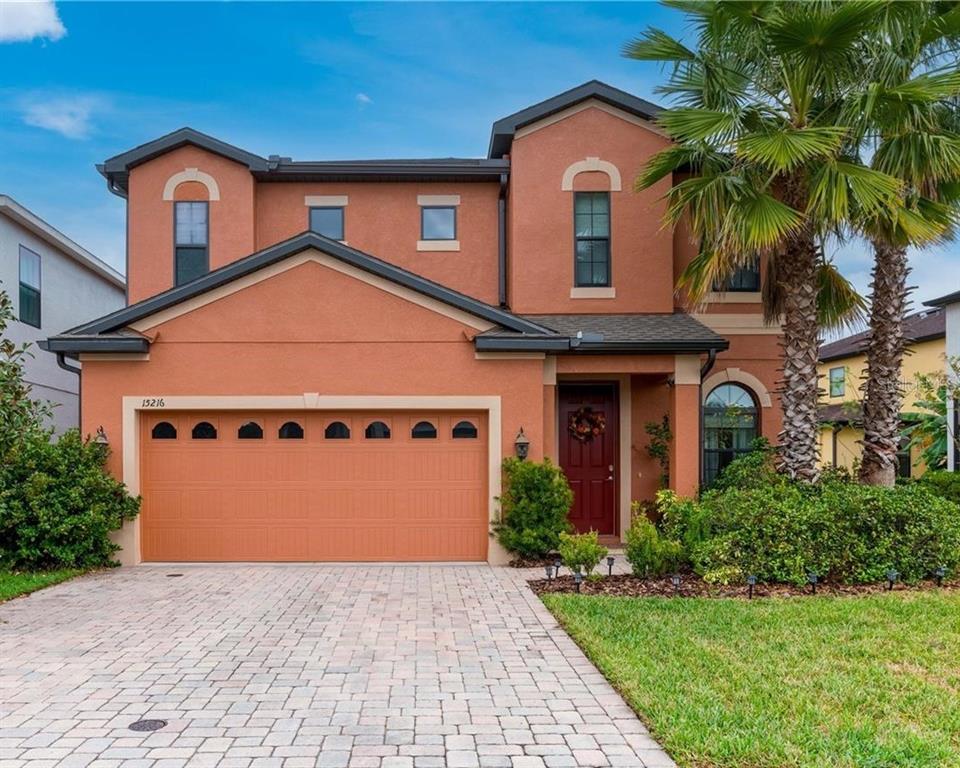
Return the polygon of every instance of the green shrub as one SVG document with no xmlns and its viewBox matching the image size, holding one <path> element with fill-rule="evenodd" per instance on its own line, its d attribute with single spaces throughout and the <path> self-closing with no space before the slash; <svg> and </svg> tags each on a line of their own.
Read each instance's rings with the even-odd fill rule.
<svg viewBox="0 0 960 768">
<path fill-rule="evenodd" d="M 626 536 L 625 557 L 631 565 L 634 575 L 642 577 L 660 576 L 678 569 L 683 561 L 683 548 L 680 542 L 663 537 L 654 525 L 645 516 L 635 515 Z"/>
<path fill-rule="evenodd" d="M 83 441 L 76 430 L 68 432 L 52 443 L 47 433 L 32 429 L 8 450 L 0 474 L 0 565 L 7 568 L 31 570 L 59 568 L 86 568 L 110 565 L 117 547 L 109 539 L 109 533 L 139 513 L 139 498 L 131 498 L 125 487 L 104 470 L 106 451 L 103 446 Z"/>
<path fill-rule="evenodd" d="M 603 558 L 607 556 L 608 550 L 599 543 L 596 530 L 581 534 L 571 534 L 564 532 L 559 534 L 559 553 L 564 565 L 571 570 L 586 575 L 590 575 Z"/>
<path fill-rule="evenodd" d="M 960 504 L 960 472 L 953 472 L 942 470 L 928 471 L 921 476 L 917 482 L 925 487 L 933 493 L 954 503 Z"/>
<path fill-rule="evenodd" d="M 519 460 L 511 457 L 503 461 L 503 492 L 499 500 L 501 508 L 501 520 L 495 528 L 499 541 L 506 549 L 523 557 L 541 557 L 556 550 L 560 542 L 560 534 L 570 530 L 568 514 L 573 502 L 573 493 L 562 471 L 547 459 L 540 463 Z"/>
<path fill-rule="evenodd" d="M 817 484 L 796 483 L 776 474 L 766 477 L 764 483 L 709 490 L 696 502 L 661 493 L 658 499 L 668 534 L 687 544 L 693 568 L 708 581 L 723 582 L 739 581 L 752 572 L 762 581 L 805 584 L 808 571 L 815 571 L 824 579 L 848 583 L 869 583 L 883 580 L 888 569 L 896 569 L 904 581 L 913 582 L 928 576 L 941 564 L 954 571 L 960 566 L 960 507 L 932 493 L 920 483 L 887 488 L 860 485 L 839 475 L 828 474 Z"/>
</svg>

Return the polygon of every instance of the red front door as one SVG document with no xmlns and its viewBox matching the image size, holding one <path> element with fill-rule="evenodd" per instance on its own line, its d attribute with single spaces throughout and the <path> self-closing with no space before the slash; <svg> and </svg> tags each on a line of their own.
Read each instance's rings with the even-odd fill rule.
<svg viewBox="0 0 960 768">
<path fill-rule="evenodd" d="M 616 535 L 616 512 L 618 504 L 618 424 L 617 389 L 615 384 L 561 385 L 559 389 L 559 454 L 560 464 L 574 492 L 574 503 L 569 518 L 579 533 L 594 530 L 603 535 Z M 582 408 L 585 415 L 590 413 L 602 415 L 605 423 L 601 434 L 590 439 L 582 440 L 572 434 L 571 422 Z M 591 423 L 589 418 L 580 420 L 580 424 Z"/>
</svg>

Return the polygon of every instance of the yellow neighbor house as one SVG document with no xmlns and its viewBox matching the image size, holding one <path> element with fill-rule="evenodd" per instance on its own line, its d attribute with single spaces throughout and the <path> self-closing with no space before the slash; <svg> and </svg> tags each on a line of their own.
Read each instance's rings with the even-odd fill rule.
<svg viewBox="0 0 960 768">
<path fill-rule="evenodd" d="M 819 374 L 821 381 L 820 436 L 821 465 L 853 468 L 860 458 L 863 433 L 860 423 L 861 385 L 865 367 L 865 349 L 869 335 L 866 331 L 820 346 Z M 915 374 L 942 371 L 945 352 L 945 314 L 942 307 L 909 314 L 904 320 L 904 333 L 907 343 L 902 372 L 903 410 L 912 410 L 916 393 Z M 905 450 L 900 456 L 898 475 L 904 477 L 915 476 L 924 470 L 918 463 L 920 451 L 915 449 L 911 455 Z"/>
</svg>

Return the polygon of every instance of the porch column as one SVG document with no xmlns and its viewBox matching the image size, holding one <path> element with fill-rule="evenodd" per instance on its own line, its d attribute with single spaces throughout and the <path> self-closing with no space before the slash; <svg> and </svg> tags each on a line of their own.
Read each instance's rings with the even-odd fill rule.
<svg viewBox="0 0 960 768">
<path fill-rule="evenodd" d="M 547 356 L 544 361 L 543 376 L 543 454 L 555 464 L 559 464 L 557 437 L 557 389 L 556 358 L 552 356 Z"/>
<path fill-rule="evenodd" d="M 700 357 L 693 355 L 677 355 L 675 361 L 674 384 L 671 391 L 671 407 L 670 416 L 673 435 L 670 453 L 670 488 L 680 495 L 693 497 L 699 489 L 701 452 L 700 445 Z"/>
</svg>

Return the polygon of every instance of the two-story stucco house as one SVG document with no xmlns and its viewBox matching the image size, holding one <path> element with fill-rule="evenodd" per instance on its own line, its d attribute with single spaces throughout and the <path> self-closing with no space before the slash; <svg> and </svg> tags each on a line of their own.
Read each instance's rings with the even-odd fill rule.
<svg viewBox="0 0 960 768">
<path fill-rule="evenodd" d="M 84 425 L 90 431 L 102 425 L 114 450 L 110 468 L 144 499 L 141 517 L 121 534 L 124 561 L 503 560 L 490 529 L 498 514 L 502 459 L 518 451 L 559 462 L 576 493 L 571 520 L 577 528 L 619 538 L 630 524 L 630 500 L 652 498 L 661 472 L 648 453 L 644 425 L 668 416 L 672 430 L 670 484 L 689 495 L 761 434 L 775 441 L 782 424 L 776 396 L 780 329 L 763 325 L 758 274 L 748 269 L 690 314 L 675 295 L 675 277 L 697 250 L 682 228 L 673 232 L 663 224 L 668 181 L 651 191 L 633 192 L 633 180 L 649 156 L 670 145 L 654 122 L 658 107 L 594 80 L 495 122 L 486 158 L 367 161 L 296 161 L 280 156 L 263 157 L 186 128 L 117 155 L 99 167 L 111 190 L 127 199 L 129 307 L 49 340 L 49 346 L 83 361 Z"/>
<path fill-rule="evenodd" d="M 41 349 L 37 344 L 49 336 L 125 306 L 125 285 L 123 276 L 9 196 L 0 194 L 0 289 L 7 293 L 13 303 L 14 319 L 4 334 L 17 345 L 30 343 L 29 355 L 24 358 L 25 380 L 31 387 L 32 397 L 52 403 L 52 425 L 57 433 L 79 426 L 79 378 L 68 363 L 59 366 L 57 356 Z"/>
</svg>

